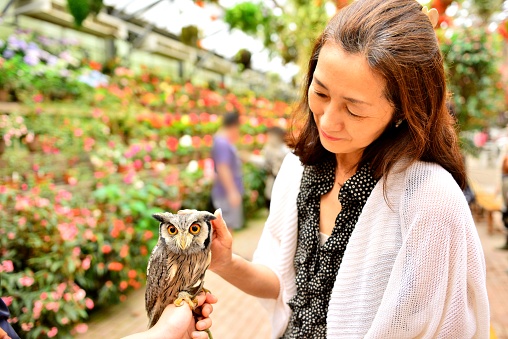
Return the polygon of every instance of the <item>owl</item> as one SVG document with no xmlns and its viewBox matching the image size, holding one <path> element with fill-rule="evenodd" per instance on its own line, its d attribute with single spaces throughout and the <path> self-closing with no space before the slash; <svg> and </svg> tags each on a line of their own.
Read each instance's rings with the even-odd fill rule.
<svg viewBox="0 0 508 339">
<path fill-rule="evenodd" d="M 217 218 L 207 211 L 185 210 L 174 214 L 167 212 L 154 214 L 153 217 L 160 222 L 159 227 L 159 239 L 149 258 L 147 270 L 147 282 L 145 296 L 145 305 L 149 320 L 149 328 L 155 325 L 164 310 L 169 304 L 173 303 L 177 306 L 181 306 L 185 301 L 193 310 L 196 306 L 196 297 L 202 290 L 207 291 L 203 288 L 205 272 L 211 261 L 211 250 L 212 230 L 211 221 Z"/>
</svg>

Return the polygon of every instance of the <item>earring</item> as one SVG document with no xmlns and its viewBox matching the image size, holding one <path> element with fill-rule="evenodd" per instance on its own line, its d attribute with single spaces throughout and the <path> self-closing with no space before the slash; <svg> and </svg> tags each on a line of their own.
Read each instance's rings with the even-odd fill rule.
<svg viewBox="0 0 508 339">
<path fill-rule="evenodd" d="M 395 128 L 397 128 L 402 124 L 403 120 L 404 119 L 402 119 L 398 120 L 395 124 Z"/>
</svg>

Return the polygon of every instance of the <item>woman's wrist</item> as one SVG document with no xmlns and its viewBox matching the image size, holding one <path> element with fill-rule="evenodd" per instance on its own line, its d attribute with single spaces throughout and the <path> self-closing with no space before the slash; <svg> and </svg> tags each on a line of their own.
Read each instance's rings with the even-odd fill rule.
<svg viewBox="0 0 508 339">
<path fill-rule="evenodd" d="M 225 279 L 234 272 L 236 272 L 236 268 L 238 265 L 238 260 L 241 258 L 237 255 L 232 253 L 231 260 L 227 263 L 225 263 L 212 269 L 212 271 L 220 276 Z"/>
</svg>

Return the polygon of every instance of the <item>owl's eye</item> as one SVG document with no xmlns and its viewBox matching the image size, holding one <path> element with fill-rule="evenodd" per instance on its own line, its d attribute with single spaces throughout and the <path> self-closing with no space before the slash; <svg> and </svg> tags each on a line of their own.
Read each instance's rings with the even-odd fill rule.
<svg viewBox="0 0 508 339">
<path fill-rule="evenodd" d="M 172 225 L 170 225 L 167 230 L 169 231 L 167 232 L 171 235 L 175 235 L 179 232 L 178 231 L 176 227 Z"/>
<path fill-rule="evenodd" d="M 198 234 L 200 230 L 201 227 L 197 224 L 193 224 L 190 228 L 190 233 L 194 235 Z"/>
</svg>

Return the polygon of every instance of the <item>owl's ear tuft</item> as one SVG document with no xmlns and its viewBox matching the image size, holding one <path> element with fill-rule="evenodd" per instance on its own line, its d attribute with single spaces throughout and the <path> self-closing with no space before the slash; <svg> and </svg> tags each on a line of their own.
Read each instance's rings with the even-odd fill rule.
<svg viewBox="0 0 508 339">
<path fill-rule="evenodd" d="M 217 219 L 214 214 L 211 213 L 206 211 L 202 211 L 201 213 L 201 217 L 206 221 L 209 221 Z"/>
<path fill-rule="evenodd" d="M 162 213 L 156 213 L 151 216 L 160 222 L 164 222 L 164 218 Z"/>
</svg>

